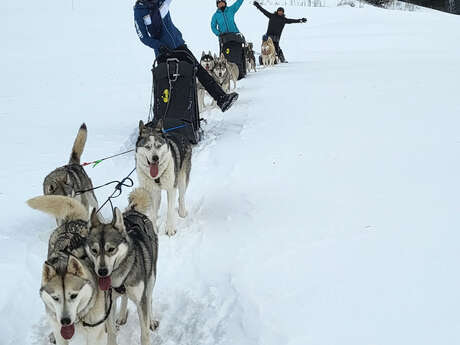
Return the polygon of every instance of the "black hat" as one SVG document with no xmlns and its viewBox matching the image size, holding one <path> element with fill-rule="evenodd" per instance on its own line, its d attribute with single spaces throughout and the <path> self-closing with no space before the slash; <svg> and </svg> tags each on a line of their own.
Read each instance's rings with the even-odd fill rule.
<svg viewBox="0 0 460 345">
<path fill-rule="evenodd" d="M 227 3 L 227 1 L 225 0 L 216 0 L 216 5 L 218 5 L 218 3 L 222 2 Z"/>
<path fill-rule="evenodd" d="M 279 7 L 277 10 L 277 12 L 280 11 L 285 12 L 283 7 Z"/>
</svg>

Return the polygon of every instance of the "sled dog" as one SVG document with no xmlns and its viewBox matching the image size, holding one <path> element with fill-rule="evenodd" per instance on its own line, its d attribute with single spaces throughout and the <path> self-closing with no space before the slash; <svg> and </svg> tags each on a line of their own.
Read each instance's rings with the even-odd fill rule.
<svg viewBox="0 0 460 345">
<path fill-rule="evenodd" d="M 45 195 L 57 195 L 73 197 L 80 201 L 90 212 L 92 208 L 97 208 L 98 205 L 96 197 L 93 191 L 90 191 L 82 194 L 76 195 L 76 192 L 94 188 L 93 187 L 91 180 L 80 163 L 80 159 L 87 139 L 87 128 L 85 124 L 82 124 L 79 130 L 73 146 L 71 156 L 68 164 L 56 169 L 48 175 L 46 177 L 43 183 L 43 190 Z M 61 221 L 58 217 L 56 220 L 58 225 L 61 225 Z"/>
<path fill-rule="evenodd" d="M 231 89 L 231 81 L 233 81 L 234 90 L 236 87 L 236 83 L 238 79 L 239 73 L 239 69 L 237 65 L 226 60 L 225 56 L 222 53 L 219 58 L 215 58 L 216 62 L 213 71 L 213 75 L 215 79 L 225 92 L 228 93 Z"/>
<path fill-rule="evenodd" d="M 215 61 L 210 51 L 207 53 L 203 52 L 200 61 L 201 66 L 210 74 L 212 75 L 212 70 L 214 69 Z M 198 81 L 197 82 L 197 91 L 198 95 L 199 111 L 201 112 L 206 109 L 205 101 L 205 97 L 206 91 L 203 85 Z M 211 106 L 213 108 L 217 105 L 213 102 Z"/>
<path fill-rule="evenodd" d="M 118 208 L 114 209 L 112 222 L 108 224 L 101 222 L 94 209 L 91 217 L 88 237 L 85 248 L 88 256 L 94 265 L 94 269 L 98 277 L 99 290 L 107 290 L 112 287 L 119 294 L 126 294 L 135 304 L 137 308 L 141 330 L 141 345 L 150 345 L 149 334 L 149 329 L 154 330 L 158 326 L 158 322 L 152 319 L 152 293 L 156 278 L 156 270 L 158 247 L 158 241 L 154 225 L 146 214 L 151 207 L 151 199 L 149 193 L 144 188 L 138 188 L 130 194 L 128 207 L 123 214 Z M 108 328 L 108 344 L 116 344 L 116 331 L 112 328 Z M 122 301 L 121 319 L 127 317 L 127 304 Z M 115 319 L 115 312 L 112 308 L 111 318 Z"/>
<path fill-rule="evenodd" d="M 270 37 L 265 41 L 263 41 L 261 49 L 262 58 L 262 62 L 265 67 L 269 66 L 273 66 L 277 61 L 277 57 L 275 47 L 273 43 L 273 41 L 271 37 Z"/>
<path fill-rule="evenodd" d="M 252 69 L 255 72 L 257 72 L 256 65 L 256 61 L 254 52 L 253 47 L 253 43 L 250 42 L 249 41 L 245 47 L 246 53 L 246 62 L 247 70 L 249 73 Z"/>
<path fill-rule="evenodd" d="M 160 119 L 154 126 L 153 123 L 145 125 L 141 120 L 139 124 L 139 136 L 136 145 L 136 168 L 140 185 L 147 190 L 152 193 L 152 221 L 156 225 L 159 210 L 161 202 L 161 190 L 167 190 L 168 208 L 166 226 L 166 232 L 169 236 L 173 236 L 176 232 L 176 213 L 175 209 L 177 190 L 179 193 L 179 205 L 178 212 L 180 217 L 185 218 L 187 215 L 185 204 L 185 195 L 189 182 L 191 167 L 192 149 L 191 145 L 187 139 L 180 135 L 175 135 L 174 132 L 166 133 L 163 132 L 163 121 Z"/>
<path fill-rule="evenodd" d="M 77 333 L 86 339 L 86 345 L 106 345 L 105 329 L 106 303 L 106 297 L 103 291 L 99 290 L 97 284 L 97 277 L 92 269 L 91 262 L 85 258 L 84 244 L 88 233 L 88 209 L 78 201 L 72 198 L 63 196 L 41 196 L 28 201 L 29 206 L 50 214 L 57 218 L 62 220 L 62 224 L 52 233 L 49 241 L 47 261 L 43 265 L 40 296 L 45 305 L 46 311 L 52 330 L 50 341 L 59 345 L 67 345 L 69 340 Z"/>
</svg>

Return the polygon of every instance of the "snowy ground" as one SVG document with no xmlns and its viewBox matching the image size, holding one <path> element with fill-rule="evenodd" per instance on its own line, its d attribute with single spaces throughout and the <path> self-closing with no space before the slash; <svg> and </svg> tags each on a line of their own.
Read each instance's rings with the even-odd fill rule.
<svg viewBox="0 0 460 345">
<path fill-rule="evenodd" d="M 154 309 L 162 325 L 152 337 L 152 344 L 212 345 L 357 345 L 460 344 L 458 254 L 460 150 L 460 109 L 458 83 L 460 72 L 460 18 L 432 11 L 416 12 L 387 11 L 374 8 L 287 8 L 288 17 L 308 17 L 308 24 L 287 26 L 281 44 L 290 63 L 251 74 L 239 84 L 240 102 L 228 113 L 209 112 L 205 140 L 196 148 L 188 199 L 189 217 L 179 223 L 179 232 L 173 239 L 162 235 Z M 0 181 L 0 277 L 0 345 L 44 344 L 48 330 L 38 292 L 49 234 L 55 221 L 26 207 L 25 199 L 41 194 L 43 176 L 67 161 L 76 130 L 84 120 L 90 129 L 84 162 L 119 152 L 126 147 L 139 119 L 146 119 L 151 79 L 152 52 L 138 42 L 132 23 L 132 4 L 123 0 L 105 4 L 85 0 L 61 1 L 4 0 L 0 5 L 1 76 L 0 93 L 1 158 Z M 217 51 L 217 42 L 207 26 L 214 6 L 200 1 L 175 1 L 172 15 L 192 49 L 198 54 L 203 49 Z M 87 170 L 96 185 L 125 176 L 135 164 L 130 155 Z M 241 31 L 258 46 L 267 22 L 246 0 L 237 20 Z M 133 311 L 128 324 L 120 333 L 119 344 L 138 344 L 138 323 Z M 110 188 L 97 194 L 101 202 L 111 192 Z M 123 208 L 126 204 L 126 193 L 115 202 Z"/>
</svg>

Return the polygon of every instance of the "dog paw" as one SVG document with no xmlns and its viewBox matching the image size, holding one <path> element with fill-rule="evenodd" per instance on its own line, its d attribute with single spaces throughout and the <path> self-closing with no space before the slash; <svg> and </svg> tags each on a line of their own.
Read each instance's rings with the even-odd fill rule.
<svg viewBox="0 0 460 345">
<path fill-rule="evenodd" d="M 126 315 L 119 315 L 119 316 L 116 321 L 116 325 L 118 326 L 122 326 L 126 324 L 127 322 L 129 311 L 127 310 L 125 314 Z"/>
<path fill-rule="evenodd" d="M 179 207 L 178 213 L 181 218 L 186 218 L 188 214 L 187 209 L 186 211 L 185 207 L 183 208 Z"/>
<path fill-rule="evenodd" d="M 48 337 L 49 338 L 49 342 L 52 344 L 56 344 L 56 339 L 53 333 L 50 333 Z"/>
<path fill-rule="evenodd" d="M 159 321 L 157 320 L 151 320 L 150 325 L 150 330 L 152 331 L 156 331 L 159 326 Z"/>
<path fill-rule="evenodd" d="M 169 225 L 169 227 L 167 224 L 166 229 L 166 234 L 170 237 L 174 236 L 176 234 L 176 230 L 173 226 Z"/>
</svg>

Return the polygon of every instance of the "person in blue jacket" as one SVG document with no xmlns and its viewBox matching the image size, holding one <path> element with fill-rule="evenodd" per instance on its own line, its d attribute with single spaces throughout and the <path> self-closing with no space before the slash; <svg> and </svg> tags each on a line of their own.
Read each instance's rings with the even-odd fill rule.
<svg viewBox="0 0 460 345">
<path fill-rule="evenodd" d="M 225 93 L 218 83 L 214 79 L 201 65 L 196 59 L 188 48 L 183 39 L 182 34 L 173 23 L 170 14 L 169 7 L 172 0 L 137 0 L 134 6 L 134 20 L 137 33 L 142 43 L 150 47 L 154 50 L 156 56 L 169 53 L 175 50 L 181 51 L 185 51 L 193 58 L 197 68 L 197 77 L 200 82 L 212 97 L 216 100 L 217 104 L 224 113 L 234 104 L 238 98 L 238 94 L 234 92 L 229 94 Z"/>
<path fill-rule="evenodd" d="M 213 15 L 211 23 L 211 28 L 216 37 L 226 33 L 239 33 L 239 30 L 235 23 L 234 16 L 241 6 L 244 0 L 237 0 L 232 6 L 227 6 L 227 0 L 217 0 L 216 2 L 217 8 L 216 13 Z"/>
</svg>

